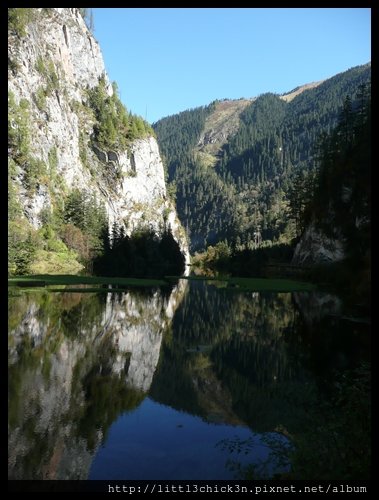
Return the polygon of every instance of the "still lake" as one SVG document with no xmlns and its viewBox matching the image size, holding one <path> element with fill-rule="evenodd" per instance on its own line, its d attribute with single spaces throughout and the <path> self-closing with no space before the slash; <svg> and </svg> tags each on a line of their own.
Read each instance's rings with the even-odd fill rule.
<svg viewBox="0 0 379 500">
<path fill-rule="evenodd" d="M 347 320 L 341 297 L 323 292 L 273 293 L 244 292 L 227 288 L 225 282 L 180 280 L 177 285 L 168 288 L 128 289 L 115 293 L 87 293 L 32 291 L 9 297 L 8 354 L 9 374 L 8 479 L 228 479 L 245 477 L 246 472 L 260 478 L 269 478 L 289 470 L 290 439 L 309 419 L 308 408 L 321 393 L 327 397 L 330 380 L 336 371 L 353 368 L 363 359 L 368 359 L 368 325 Z"/>
</svg>

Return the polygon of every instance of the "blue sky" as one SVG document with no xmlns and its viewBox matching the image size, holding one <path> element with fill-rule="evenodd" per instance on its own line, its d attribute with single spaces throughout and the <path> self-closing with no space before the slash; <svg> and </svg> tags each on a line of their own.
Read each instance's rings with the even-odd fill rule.
<svg viewBox="0 0 379 500">
<path fill-rule="evenodd" d="M 253 97 L 265 92 L 283 93 L 299 85 L 327 78 L 355 66 L 371 61 L 371 10 L 367 8 L 235 8 L 93 8 L 95 30 L 94 35 L 100 44 L 110 79 L 117 82 L 122 100 L 129 110 L 140 115 L 152 123 L 163 117 L 191 108 L 208 104 L 215 99 Z"/>
</svg>

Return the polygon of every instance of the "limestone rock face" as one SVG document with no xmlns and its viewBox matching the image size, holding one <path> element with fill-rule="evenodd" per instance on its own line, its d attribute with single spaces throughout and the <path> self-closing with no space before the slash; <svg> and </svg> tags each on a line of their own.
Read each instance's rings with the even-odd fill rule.
<svg viewBox="0 0 379 500">
<path fill-rule="evenodd" d="M 91 138 L 94 132 L 95 117 L 93 111 L 88 105 L 88 90 L 98 85 L 100 77 L 104 77 L 108 96 L 113 94 L 99 45 L 87 27 L 77 8 L 52 8 L 48 9 L 34 9 L 33 21 L 26 25 L 26 36 L 9 35 L 8 46 L 8 90 L 13 95 L 16 106 L 27 103 L 27 126 L 30 139 L 30 154 L 45 165 L 45 172 L 39 176 L 37 185 L 33 193 L 26 189 L 24 179 L 26 166 L 18 166 L 15 181 L 19 199 L 25 216 L 35 228 L 41 227 L 41 212 L 55 204 L 75 187 L 93 194 L 105 204 L 111 226 L 115 220 L 129 234 L 137 227 L 148 227 L 159 233 L 170 224 L 173 233 L 188 261 L 189 257 L 185 233 L 178 220 L 174 206 L 166 195 L 164 170 L 156 140 L 152 136 L 137 140 L 130 144 L 128 151 L 104 151 L 91 145 Z M 56 159 L 52 166 L 53 155 Z"/>
<path fill-rule="evenodd" d="M 328 237 L 317 229 L 314 224 L 310 224 L 305 231 L 295 250 L 292 263 L 300 265 L 302 264 L 307 265 L 337 262 L 343 259 L 345 255 L 342 241 L 336 238 L 334 239 Z"/>
<path fill-rule="evenodd" d="M 172 290 L 168 297 L 157 290 L 148 295 L 132 291 L 107 295 L 106 300 L 82 294 L 67 294 L 64 300 L 56 295 L 52 297 L 47 311 L 46 303 L 33 293 L 20 299 L 10 313 L 11 320 L 8 334 L 9 348 L 8 360 L 10 377 L 14 383 L 10 389 L 12 396 L 12 407 L 9 411 L 8 469 L 9 479 L 87 479 L 92 461 L 109 427 L 119 416 L 122 410 L 114 411 L 113 418 L 108 418 L 108 411 L 112 412 L 104 401 L 118 390 L 122 394 L 136 395 L 131 409 L 136 408 L 148 393 L 158 364 L 163 336 L 169 327 L 174 313 L 183 298 L 188 280 L 182 280 Z M 44 442 L 43 449 L 38 452 L 39 461 L 33 463 L 33 468 L 28 465 L 35 447 Z M 78 317 L 83 318 L 79 322 L 74 320 Z M 90 418 L 95 413 L 96 418 Z"/>
</svg>

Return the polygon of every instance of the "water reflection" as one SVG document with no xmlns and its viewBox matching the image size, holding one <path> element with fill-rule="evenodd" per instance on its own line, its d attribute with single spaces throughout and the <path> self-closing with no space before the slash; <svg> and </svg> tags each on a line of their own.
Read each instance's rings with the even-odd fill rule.
<svg viewBox="0 0 379 500">
<path fill-rule="evenodd" d="M 158 360 L 162 336 L 183 293 L 186 284 L 182 282 L 168 295 L 157 290 L 100 295 L 73 293 L 51 294 L 26 294 L 9 299 L 9 479 L 86 479 L 91 462 L 99 444 L 105 440 L 110 425 L 121 413 L 136 408 L 148 391 Z"/>
<path fill-rule="evenodd" d="M 202 479 L 227 479 L 253 471 L 264 477 L 288 470 L 288 439 L 309 425 L 309 411 L 330 379 L 330 374 L 340 367 L 352 366 L 368 352 L 366 325 L 352 322 L 344 324 L 343 302 L 335 296 L 318 293 L 279 294 L 243 293 L 225 288 L 219 283 L 189 282 L 182 280 L 171 290 L 131 290 L 116 294 L 50 293 L 31 293 L 9 298 L 9 479 Z"/>
<path fill-rule="evenodd" d="M 162 347 L 163 354 L 150 391 L 151 396 L 159 401 L 179 409 L 195 413 L 211 422 L 249 425 L 256 431 L 272 431 L 278 416 L 287 410 L 291 412 L 291 402 L 287 403 L 289 386 L 303 384 L 307 378 L 300 356 L 296 356 L 296 351 L 288 349 L 288 339 L 294 335 L 294 328 L 299 315 L 293 304 L 291 294 L 287 293 L 276 294 L 240 293 L 199 283 L 191 283 L 191 293 L 187 293 L 174 318 L 171 337 L 165 337 Z"/>
</svg>

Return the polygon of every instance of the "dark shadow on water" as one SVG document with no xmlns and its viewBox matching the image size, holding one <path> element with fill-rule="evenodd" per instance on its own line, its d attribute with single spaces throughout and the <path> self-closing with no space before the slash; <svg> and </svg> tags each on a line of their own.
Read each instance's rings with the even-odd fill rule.
<svg viewBox="0 0 379 500">
<path fill-rule="evenodd" d="M 333 469 L 341 478 L 367 477 L 370 433 L 369 404 L 368 324 L 352 321 L 342 300 L 336 296 L 319 293 L 230 293 L 225 289 L 203 282 L 180 280 L 177 284 L 167 288 L 133 289 L 106 294 L 66 293 L 24 293 L 9 298 L 8 352 L 9 374 L 9 479 L 164 479 L 187 479 L 229 479 L 234 477 L 267 478 L 275 476 L 310 479 L 331 477 Z"/>
</svg>

